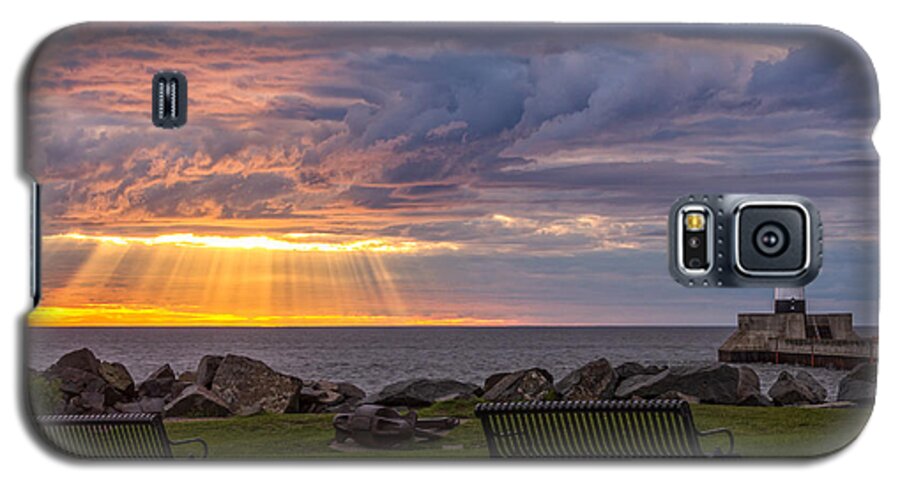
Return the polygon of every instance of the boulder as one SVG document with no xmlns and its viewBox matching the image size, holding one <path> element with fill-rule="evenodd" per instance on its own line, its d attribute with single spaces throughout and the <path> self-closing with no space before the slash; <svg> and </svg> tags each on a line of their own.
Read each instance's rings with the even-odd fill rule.
<svg viewBox="0 0 900 486">
<path fill-rule="evenodd" d="M 200 361 L 197 368 L 194 381 L 200 386 L 207 388 L 211 387 L 213 379 L 218 368 L 223 359 L 223 356 L 209 355 L 205 355 Z"/>
<path fill-rule="evenodd" d="M 114 404 L 132 400 L 135 396 L 135 389 L 133 379 L 123 364 L 102 362 L 97 359 L 91 351 L 85 348 L 66 354 L 43 373 L 44 378 L 51 380 L 62 394 L 62 398 L 65 403 L 64 412 L 69 414 L 106 413 Z"/>
<path fill-rule="evenodd" d="M 877 367 L 875 364 L 864 363 L 858 365 L 845 376 L 839 383 L 838 398 L 839 401 L 847 401 L 859 404 L 867 403 L 871 403 L 875 400 Z"/>
<path fill-rule="evenodd" d="M 744 366 L 739 367 L 738 397 L 737 405 L 746 406 L 772 406 L 771 400 L 761 392 L 759 377 L 753 369 Z"/>
<path fill-rule="evenodd" d="M 799 370 L 795 376 L 796 380 L 806 386 L 812 393 L 815 399 L 815 403 L 824 403 L 827 399 L 827 391 L 824 386 L 819 383 L 813 376 L 804 370 Z"/>
<path fill-rule="evenodd" d="M 103 378 L 96 374 L 77 368 L 53 365 L 45 374 L 47 378 L 58 382 L 60 391 L 68 395 L 77 395 L 85 391 L 97 392 L 101 392 L 106 388 L 107 384 Z"/>
<path fill-rule="evenodd" d="M 744 367 L 740 368 L 720 363 L 705 365 L 672 367 L 654 375 L 636 375 L 622 381 L 614 392 L 617 398 L 631 398 L 635 396 L 647 399 L 656 398 L 671 391 L 698 398 L 702 403 L 725 404 L 737 404 L 760 393 L 758 378 L 752 369 Z"/>
<path fill-rule="evenodd" d="M 167 398 L 167 402 L 168 401 L 179 395 L 183 391 L 188 388 L 196 384 L 192 381 L 184 381 L 178 380 L 173 383 L 171 393 Z"/>
<path fill-rule="evenodd" d="M 138 385 L 138 395 L 142 397 L 165 398 L 173 396 L 173 389 L 176 381 L 174 372 L 168 364 L 165 364 L 149 375 L 145 381 Z"/>
<path fill-rule="evenodd" d="M 299 411 L 299 397 L 303 384 L 299 378 L 280 373 L 273 370 L 263 362 L 246 357 L 235 355 L 228 355 L 223 358 L 216 371 L 210 389 L 228 405 L 232 412 L 240 414 L 242 410 L 258 406 L 262 410 L 269 413 L 290 413 Z"/>
<path fill-rule="evenodd" d="M 615 368 L 616 373 L 620 380 L 626 379 L 638 375 L 654 375 L 660 373 L 668 367 L 651 365 L 645 366 L 635 362 L 627 362 L 620 365 Z"/>
<path fill-rule="evenodd" d="M 508 373 L 493 375 L 486 380 L 483 398 L 489 401 L 532 400 L 542 399 L 554 392 L 552 375 L 546 370 L 539 368 L 532 368 Z"/>
<path fill-rule="evenodd" d="M 324 413 L 328 408 L 337 406 L 343 401 L 343 397 L 335 391 L 317 389 L 309 387 L 303 387 L 299 396 L 299 412 L 304 413 Z"/>
<path fill-rule="evenodd" d="M 164 364 L 148 376 L 147 380 L 173 380 L 177 379 L 173 370 L 169 364 Z"/>
<path fill-rule="evenodd" d="M 446 379 L 426 379 L 422 378 L 403 381 L 389 385 L 374 396 L 366 400 L 367 403 L 389 406 L 422 407 L 431 405 L 437 402 L 458 399 L 473 398 L 478 396 L 482 390 L 477 385 Z"/>
<path fill-rule="evenodd" d="M 877 379 L 877 365 L 873 363 L 863 363 L 854 367 L 844 378 L 848 380 L 856 380 L 871 383 L 876 383 Z"/>
<path fill-rule="evenodd" d="M 352 411 L 360 404 L 365 397 L 365 392 L 351 383 L 338 383 L 322 380 L 305 383 L 300 396 L 300 411 L 305 413 L 340 412 Z"/>
<path fill-rule="evenodd" d="M 592 400 L 612 398 L 618 379 L 617 373 L 606 359 L 600 359 L 589 363 L 571 373 L 556 384 L 555 388 L 559 396 L 567 400 Z"/>
<path fill-rule="evenodd" d="M 177 380 L 179 381 L 192 383 L 196 383 L 196 375 L 194 371 L 187 370 L 177 375 Z"/>
<path fill-rule="evenodd" d="M 768 393 L 772 400 L 777 405 L 804 405 L 821 403 L 825 400 L 818 396 L 816 390 L 812 389 L 806 382 L 807 378 L 798 379 L 787 371 L 782 371 L 779 375 L 776 381 L 769 390 Z"/>
<path fill-rule="evenodd" d="M 743 398 L 736 405 L 745 406 L 759 406 L 761 407 L 770 406 L 774 405 L 771 399 L 765 395 L 761 393 L 755 393 L 757 394 L 750 395 Z"/>
<path fill-rule="evenodd" d="M 485 391 L 490 389 L 494 387 L 499 381 L 511 373 L 509 372 L 500 372 L 491 375 L 486 379 L 482 387 Z"/>
<path fill-rule="evenodd" d="M 230 407 L 221 399 L 206 388 L 195 385 L 191 385 L 183 390 L 180 394 L 164 407 L 163 412 L 166 417 L 225 417 L 231 415 Z"/>
<path fill-rule="evenodd" d="M 78 350 L 70 352 L 62 356 L 51 368 L 59 367 L 62 368 L 73 368 L 96 375 L 99 375 L 100 362 L 93 353 L 93 352 L 86 348 L 83 348 Z"/>
<path fill-rule="evenodd" d="M 125 366 L 120 363 L 116 363 L 100 362 L 98 369 L 99 376 L 105 380 L 110 387 L 124 396 L 133 396 L 135 391 L 135 382 Z"/>
<path fill-rule="evenodd" d="M 365 398 L 366 394 L 362 389 L 350 383 L 344 382 L 338 382 L 336 385 L 336 391 L 345 397 L 345 400 L 361 402 Z"/>
<path fill-rule="evenodd" d="M 74 407 L 81 408 L 80 413 L 95 414 L 102 414 L 105 410 L 105 394 L 100 392 L 84 391 L 82 393 L 75 397 L 69 403 Z"/>
</svg>

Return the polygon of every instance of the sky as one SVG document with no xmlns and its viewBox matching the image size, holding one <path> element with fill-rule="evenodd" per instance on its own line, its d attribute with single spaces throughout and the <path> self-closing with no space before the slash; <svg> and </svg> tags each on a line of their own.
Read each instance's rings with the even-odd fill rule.
<svg viewBox="0 0 900 486">
<path fill-rule="evenodd" d="M 806 195 L 820 208 L 825 227 L 825 267 L 806 293 L 812 312 L 852 311 L 858 324 L 877 323 L 878 158 L 869 138 L 879 116 L 874 74 L 866 56 L 851 42 L 830 31 L 812 28 L 510 25 L 88 24 L 58 32 L 37 50 L 28 75 L 27 171 L 41 184 L 42 301 L 29 320 L 37 326 L 197 326 L 627 324 L 734 324 L 736 312 L 770 310 L 771 290 L 684 289 L 669 278 L 666 259 L 666 215 L 674 199 L 688 193 L 761 193 Z M 150 123 L 151 76 L 160 70 L 179 70 L 188 78 L 188 124 L 178 130 L 161 130 Z"/>
</svg>

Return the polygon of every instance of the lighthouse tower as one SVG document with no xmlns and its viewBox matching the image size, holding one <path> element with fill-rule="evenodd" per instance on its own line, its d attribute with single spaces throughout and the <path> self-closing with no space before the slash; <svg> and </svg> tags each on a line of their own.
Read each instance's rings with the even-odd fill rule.
<svg viewBox="0 0 900 486">
<path fill-rule="evenodd" d="M 804 287 L 798 287 L 794 288 L 774 288 L 774 311 L 776 314 L 785 313 L 806 313 L 806 305 Z"/>
</svg>

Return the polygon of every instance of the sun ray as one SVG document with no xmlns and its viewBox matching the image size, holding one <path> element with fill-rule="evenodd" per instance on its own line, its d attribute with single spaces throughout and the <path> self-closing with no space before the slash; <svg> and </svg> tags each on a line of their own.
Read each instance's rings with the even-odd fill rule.
<svg viewBox="0 0 900 486">
<path fill-rule="evenodd" d="M 371 239 L 315 234 L 252 238 L 208 236 L 181 234 L 146 237 L 65 234 L 46 237 L 48 255 L 62 254 L 76 249 L 85 255 L 66 283 L 46 289 L 44 300 L 30 321 L 35 325 L 148 325 L 153 326 L 268 325 L 449 325 L 482 322 L 489 324 L 496 322 L 427 310 L 423 312 L 411 309 L 391 267 L 412 252 L 455 250 L 457 246 L 382 238 L 376 246 Z"/>
</svg>

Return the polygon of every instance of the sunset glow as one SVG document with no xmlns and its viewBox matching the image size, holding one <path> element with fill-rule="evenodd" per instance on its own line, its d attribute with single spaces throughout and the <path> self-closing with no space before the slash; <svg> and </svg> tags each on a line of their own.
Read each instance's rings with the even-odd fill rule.
<svg viewBox="0 0 900 486">
<path fill-rule="evenodd" d="M 85 24 L 66 29 L 40 46 L 27 73 L 27 170 L 41 186 L 41 302 L 29 319 L 34 326 L 238 326 L 664 324 L 731 323 L 736 309 L 767 311 L 770 295 L 764 288 L 735 293 L 689 292 L 670 280 L 666 265 L 666 217 L 674 199 L 691 192 L 800 194 L 820 208 L 825 227 L 828 267 L 810 289 L 818 309 L 852 312 L 859 322 L 875 322 L 877 259 L 877 156 L 869 140 L 878 112 L 869 69 L 845 43 L 810 32 L 808 39 L 781 28 L 733 27 L 741 34 L 726 38 L 716 30 L 653 27 L 565 26 L 344 25 Z M 152 75 L 161 70 L 182 71 L 189 85 L 189 120 L 177 131 L 153 127 L 149 113 Z"/>
<path fill-rule="evenodd" d="M 279 315 L 275 314 L 259 315 L 220 314 L 174 310 L 150 307 L 98 305 L 82 307 L 41 307 L 31 314 L 29 323 L 34 326 L 54 326 L 101 327 L 105 326 L 170 327 L 174 325 L 187 325 L 201 327 L 229 327 L 233 326 L 276 327 L 321 327 L 344 326 L 360 327 L 373 326 L 490 326 L 511 324 L 503 319 L 483 319 L 459 317 L 439 318 L 424 316 L 362 315 Z"/>
<path fill-rule="evenodd" d="M 394 241 L 382 239 L 370 239 L 339 242 L 305 241 L 293 241 L 265 236 L 241 236 L 235 237 L 186 234 L 169 234 L 150 237 L 85 235 L 76 233 L 48 236 L 44 240 L 52 241 L 57 239 L 95 242 L 122 246 L 135 245 L 157 246 L 168 245 L 182 247 L 230 249 L 311 252 L 324 252 L 328 253 L 341 252 L 406 253 L 439 250 L 459 250 L 458 245 L 439 242 L 435 243 L 404 241 Z M 289 234 L 284 236 L 293 239 L 312 237 L 317 235 Z"/>
</svg>

